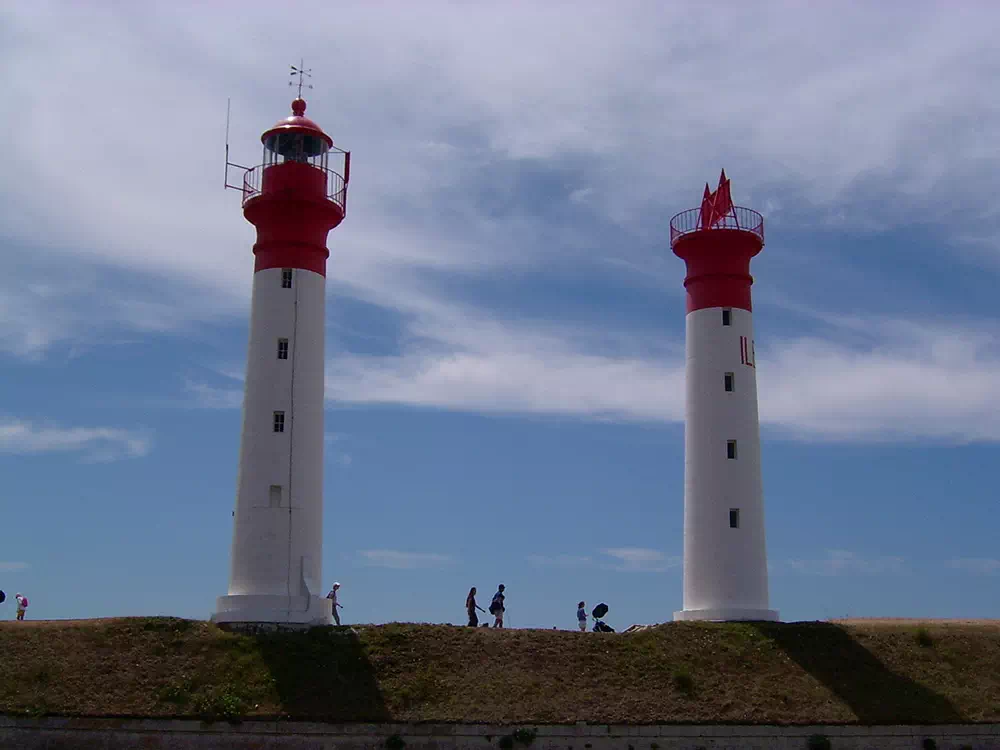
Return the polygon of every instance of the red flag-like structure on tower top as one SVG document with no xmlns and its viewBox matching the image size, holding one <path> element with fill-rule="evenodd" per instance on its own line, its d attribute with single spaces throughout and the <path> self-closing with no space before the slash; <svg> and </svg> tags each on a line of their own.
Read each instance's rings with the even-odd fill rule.
<svg viewBox="0 0 1000 750">
<path fill-rule="evenodd" d="M 726 176 L 723 168 L 718 186 L 715 192 L 710 192 L 708 182 L 706 184 L 700 211 L 699 226 L 702 230 L 711 228 L 728 216 L 734 214 L 734 208 L 731 196 L 730 181 Z"/>
</svg>

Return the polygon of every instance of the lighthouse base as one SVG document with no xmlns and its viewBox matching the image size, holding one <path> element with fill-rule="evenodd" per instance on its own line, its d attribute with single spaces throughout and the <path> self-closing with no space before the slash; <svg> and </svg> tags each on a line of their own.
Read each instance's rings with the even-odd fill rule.
<svg viewBox="0 0 1000 750">
<path fill-rule="evenodd" d="M 290 596 L 272 595 L 237 595 L 217 597 L 217 612 L 211 616 L 211 621 L 218 624 L 239 623 L 261 623 L 288 624 L 306 626 L 318 626 L 333 624 L 331 600 L 313 595 Z"/>
<path fill-rule="evenodd" d="M 779 621 L 779 614 L 777 610 L 759 609 L 717 608 L 711 609 L 683 610 L 674 612 L 673 617 L 674 621 Z"/>
</svg>

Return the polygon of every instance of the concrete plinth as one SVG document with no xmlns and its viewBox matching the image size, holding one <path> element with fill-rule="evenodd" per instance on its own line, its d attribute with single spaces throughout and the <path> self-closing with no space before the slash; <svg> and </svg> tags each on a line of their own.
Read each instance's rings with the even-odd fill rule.
<svg viewBox="0 0 1000 750">
<path fill-rule="evenodd" d="M 673 617 L 674 621 L 779 621 L 779 614 L 777 610 L 763 609 L 751 609 L 722 608 L 718 609 L 683 610 L 674 612 Z"/>
<path fill-rule="evenodd" d="M 331 600 L 317 596 L 243 595 L 217 597 L 217 610 L 210 620 L 218 624 L 254 623 L 278 623 L 286 625 L 320 626 L 333 624 Z"/>
</svg>

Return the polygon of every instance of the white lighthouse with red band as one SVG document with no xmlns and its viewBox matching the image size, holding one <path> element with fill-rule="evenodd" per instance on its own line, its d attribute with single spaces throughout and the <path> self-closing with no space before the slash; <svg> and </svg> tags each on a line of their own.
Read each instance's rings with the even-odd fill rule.
<svg viewBox="0 0 1000 750">
<path fill-rule="evenodd" d="M 216 623 L 330 624 L 332 607 L 321 588 L 323 507 L 325 284 L 328 233 L 345 219 L 350 154 L 334 147 L 331 137 L 305 115 L 306 102 L 299 97 L 292 102 L 292 115 L 262 134 L 263 158 L 261 165 L 244 169 L 242 190 L 244 217 L 256 227 L 255 260 L 241 441 L 228 593 L 217 600 Z M 332 159 L 342 171 L 329 168 Z"/>
<path fill-rule="evenodd" d="M 768 579 L 760 456 L 760 440 L 752 318 L 750 261 L 764 247 L 763 218 L 758 212 L 732 204 L 729 181 L 723 171 L 717 191 L 711 192 L 706 184 L 702 207 L 677 214 L 670 222 L 672 251 L 686 262 L 686 372 L 683 609 L 674 613 L 674 620 L 778 620 L 778 612 L 769 608 Z"/>
</svg>

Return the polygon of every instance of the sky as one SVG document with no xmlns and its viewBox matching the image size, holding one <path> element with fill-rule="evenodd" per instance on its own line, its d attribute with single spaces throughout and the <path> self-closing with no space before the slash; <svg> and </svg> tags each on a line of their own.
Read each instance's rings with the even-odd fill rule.
<svg viewBox="0 0 1000 750">
<path fill-rule="evenodd" d="M 1000 210 L 996 201 L 1000 8 L 992 3 L 815 3 L 377 2 L 6 3 L 0 6 L 0 124 L 6 144 L 0 178 L 0 586 L 9 596 L 0 617 L 13 618 L 12 593 L 27 594 L 31 619 L 163 614 L 207 619 L 227 585 L 252 275 L 253 228 L 242 218 L 237 192 L 223 190 L 227 100 L 231 101 L 230 157 L 243 165 L 261 161 L 259 134 L 289 112 L 288 65 L 303 59 L 312 72 L 308 112 L 353 157 L 348 217 L 329 237 L 323 587 L 340 580 L 344 622 L 461 622 L 470 585 L 486 598 L 503 582 L 512 627 L 575 627 L 575 602 L 608 602 L 613 627 L 666 621 L 682 606 L 684 266 L 669 249 L 669 217 L 699 204 L 703 185 L 727 169 L 735 202 L 764 214 L 768 243 L 754 262 L 754 317 L 771 603 L 786 621 L 866 616 L 1000 618 L 997 482 L 1000 429 Z"/>
</svg>

